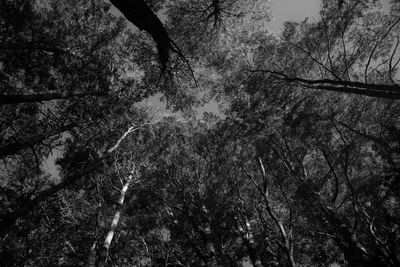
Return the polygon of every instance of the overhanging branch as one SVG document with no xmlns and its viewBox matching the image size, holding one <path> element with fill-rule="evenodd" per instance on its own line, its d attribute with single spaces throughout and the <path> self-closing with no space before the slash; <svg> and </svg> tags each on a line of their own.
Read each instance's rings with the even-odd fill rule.
<svg viewBox="0 0 400 267">
<path fill-rule="evenodd" d="M 290 77 L 284 73 L 275 71 L 267 70 L 262 70 L 259 69 L 255 70 L 248 70 L 249 72 L 254 73 L 263 73 L 268 74 L 277 79 L 290 83 L 296 83 L 306 88 L 348 93 L 350 93 L 362 95 L 379 98 L 396 99 L 400 99 L 400 86 L 396 84 L 397 85 L 376 84 L 357 82 L 337 80 L 325 79 L 320 79 L 316 80 L 306 79 L 298 77 Z"/>
</svg>

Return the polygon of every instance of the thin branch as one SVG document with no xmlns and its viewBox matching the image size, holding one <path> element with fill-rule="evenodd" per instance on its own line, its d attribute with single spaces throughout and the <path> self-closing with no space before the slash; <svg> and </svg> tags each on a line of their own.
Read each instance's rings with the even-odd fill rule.
<svg viewBox="0 0 400 267">
<path fill-rule="evenodd" d="M 53 47 L 37 44 L 31 43 L 33 44 L 19 44 L 16 43 L 12 44 L 0 44 L 0 50 L 11 50 L 15 51 L 22 50 L 29 50 L 33 51 L 35 50 L 61 54 L 66 53 L 65 51 L 59 48 Z"/>
<path fill-rule="evenodd" d="M 127 131 L 118 139 L 114 146 L 108 149 L 107 152 L 107 153 L 111 153 L 115 151 L 120 145 L 123 140 L 131 133 L 140 129 L 143 128 L 144 125 L 151 125 L 154 123 L 145 123 L 138 127 L 133 126 L 129 127 Z"/>
<path fill-rule="evenodd" d="M 379 41 L 377 41 L 370 54 L 364 71 L 364 79 L 366 83 L 368 74 L 367 76 L 369 66 L 371 62 L 373 56 L 377 48 L 380 44 L 389 34 L 392 30 L 400 21 L 400 16 L 399 16 L 396 21 L 392 24 L 386 32 L 381 38 Z"/>
<path fill-rule="evenodd" d="M 307 55 L 315 62 L 328 72 L 332 74 L 336 79 L 340 80 L 342 79 L 331 70 L 324 65 L 324 64 L 319 61 L 314 57 L 312 56 L 310 52 L 297 45 L 293 43 L 289 42 L 289 44 L 290 44 L 298 49 Z"/>
<path fill-rule="evenodd" d="M 398 35 L 397 38 L 396 43 L 395 45 L 389 61 L 389 79 L 390 79 L 392 83 L 394 83 L 392 75 L 392 73 L 394 69 L 393 64 L 393 60 L 398 47 L 400 42 L 400 38 Z"/>
<path fill-rule="evenodd" d="M 66 92 L 64 93 L 50 93 L 44 94 L 22 95 L 0 95 L 0 105 L 11 104 L 29 103 L 33 103 L 47 101 L 63 99 L 67 99 L 76 97 L 95 96 L 105 96 L 108 94 L 105 92 L 98 92 L 76 93 Z"/>
</svg>

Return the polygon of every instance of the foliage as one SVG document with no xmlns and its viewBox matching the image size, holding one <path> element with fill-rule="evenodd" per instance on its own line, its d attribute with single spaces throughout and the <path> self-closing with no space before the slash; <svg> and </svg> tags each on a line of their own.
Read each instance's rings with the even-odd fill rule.
<svg viewBox="0 0 400 267">
<path fill-rule="evenodd" d="M 0 5 L 0 115 L 0 266 L 96 266 L 100 253 L 106 251 L 106 266 L 242 266 L 245 262 L 257 266 L 400 266 L 399 195 L 400 106 L 398 102 L 399 34 L 399 3 L 393 0 L 385 12 L 379 1 L 322 1 L 320 18 L 314 21 L 286 22 L 282 34 L 271 34 L 265 24 L 271 15 L 266 1 L 201 0 L 142 1 L 153 18 L 160 16 L 169 39 L 171 52 L 161 71 L 157 62 L 157 42 L 147 27 L 142 33 L 115 16 L 115 7 L 104 1 L 4 1 Z M 159 91 L 178 115 L 154 117 L 149 110 L 135 104 Z M 194 108 L 210 99 L 218 101 L 222 107 L 223 117 L 207 113 L 201 119 L 194 117 Z M 134 176 L 125 194 L 125 203 L 118 203 L 130 174 Z M 146 22 L 146 14 L 133 15 L 136 26 Z M 114 236 L 106 250 L 104 239 L 111 228 Z M 44 166 L 52 161 L 57 169 L 50 173 Z M 117 224 L 111 220 L 121 211 Z"/>
</svg>

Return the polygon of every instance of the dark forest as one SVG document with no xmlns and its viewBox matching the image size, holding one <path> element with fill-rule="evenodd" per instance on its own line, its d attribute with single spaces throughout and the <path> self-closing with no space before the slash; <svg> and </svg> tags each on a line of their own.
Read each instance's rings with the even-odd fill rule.
<svg viewBox="0 0 400 267">
<path fill-rule="evenodd" d="M 290 267 L 312 266 L 343 267 L 400 267 L 400 2 L 396 0 L 321 0 L 319 14 L 314 18 L 285 22 L 280 32 L 272 31 L 267 26 L 274 16 L 269 0 L 0 0 L 0 266 L 150 266 L 215 267 L 219 266 Z M 157 97 L 167 107 L 161 111 L 147 102 Z M 199 108 L 213 102 L 219 109 L 198 113 Z"/>
</svg>

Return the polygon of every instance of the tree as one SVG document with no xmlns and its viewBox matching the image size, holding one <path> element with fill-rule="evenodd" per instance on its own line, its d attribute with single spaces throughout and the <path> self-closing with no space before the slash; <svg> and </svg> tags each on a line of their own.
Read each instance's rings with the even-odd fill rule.
<svg viewBox="0 0 400 267">
<path fill-rule="evenodd" d="M 399 6 L 393 2 L 388 13 L 379 8 L 378 1 L 366 1 L 350 2 L 338 7 L 334 1 L 323 1 L 320 20 L 316 22 L 287 23 L 279 46 L 273 53 L 269 52 L 274 57 L 278 57 L 278 61 L 266 65 L 250 66 L 250 72 L 260 72 L 280 81 L 284 82 L 290 86 L 299 86 L 304 88 L 353 93 L 367 96 L 394 99 L 398 99 L 399 86 L 396 81 L 398 77 L 398 67 L 399 61 L 396 57 L 398 50 Z M 288 55 L 295 55 L 295 57 L 282 61 L 281 51 Z M 299 62 L 308 68 L 297 68 Z"/>
<path fill-rule="evenodd" d="M 271 15 L 266 1 L 232 1 L 228 0 L 110 1 L 126 18 L 116 19 L 112 4 L 102 1 L 6 1 L 1 2 L 0 88 L 0 192 L 1 266 L 47 266 L 51 265 L 86 266 L 241 266 L 245 261 L 255 266 L 399 266 L 399 159 L 398 50 L 399 5 L 392 1 L 387 12 L 380 10 L 378 1 L 322 1 L 321 18 L 316 21 L 287 22 L 281 35 L 271 34 L 265 24 Z M 163 93 L 168 106 L 182 113 L 154 118 L 148 109 L 139 107 L 138 102 L 157 92 Z M 207 113 L 200 119 L 194 117 L 193 107 L 211 99 L 218 101 L 223 108 L 223 118 Z M 50 176 L 42 165 L 54 160 L 59 172 Z M 126 19 L 145 32 L 128 29 Z"/>
</svg>

